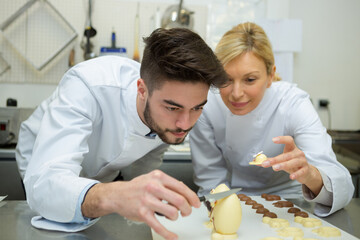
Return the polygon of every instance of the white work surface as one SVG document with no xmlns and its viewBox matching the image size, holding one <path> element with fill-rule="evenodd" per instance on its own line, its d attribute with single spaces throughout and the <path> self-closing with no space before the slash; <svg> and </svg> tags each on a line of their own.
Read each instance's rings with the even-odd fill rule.
<svg viewBox="0 0 360 240">
<path fill-rule="evenodd" d="M 191 215 L 182 219 L 181 215 L 177 221 L 173 221 L 169 220 L 164 217 L 157 217 L 160 222 L 169 230 L 175 233 L 179 236 L 179 240 L 211 240 L 211 234 L 212 230 L 208 228 L 203 224 L 208 221 L 209 221 L 207 208 L 203 205 L 198 209 L 194 208 Z M 241 201 L 242 211 L 242 221 L 237 233 L 239 237 L 238 239 L 255 240 L 259 240 L 266 237 L 278 237 L 285 240 L 293 240 L 293 237 L 282 237 L 277 234 L 278 228 L 271 228 L 269 225 L 262 222 L 263 214 L 257 214 L 256 209 L 252 209 L 252 205 L 245 205 L 245 202 Z M 294 214 L 287 212 L 289 208 L 279 208 L 272 205 L 275 201 L 267 201 L 259 196 L 251 196 L 252 199 L 261 204 L 270 211 L 276 213 L 278 218 L 289 220 L 290 227 L 296 227 L 302 229 L 304 233 L 304 238 L 310 238 L 322 240 L 356 240 L 357 238 L 340 229 L 341 233 L 341 237 L 321 237 L 311 231 L 319 227 L 309 228 L 302 227 L 302 224 L 294 222 Z M 325 226 L 336 227 L 322 219 L 317 217 L 295 205 L 294 206 L 309 214 L 309 218 L 315 218 L 320 219 L 322 223 L 321 227 Z M 153 240 L 162 240 L 164 239 L 152 230 Z"/>
</svg>

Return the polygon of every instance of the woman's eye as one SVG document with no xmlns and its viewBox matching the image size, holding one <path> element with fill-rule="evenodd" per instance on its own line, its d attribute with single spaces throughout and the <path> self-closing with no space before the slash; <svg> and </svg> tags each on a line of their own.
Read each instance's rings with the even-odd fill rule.
<svg viewBox="0 0 360 240">
<path fill-rule="evenodd" d="M 225 85 L 222 87 L 226 87 L 232 84 L 233 84 L 233 79 L 230 79 L 229 77 L 228 81 L 226 81 Z"/>
<path fill-rule="evenodd" d="M 249 82 L 253 82 L 257 79 L 253 78 L 248 78 L 247 81 Z"/>
</svg>

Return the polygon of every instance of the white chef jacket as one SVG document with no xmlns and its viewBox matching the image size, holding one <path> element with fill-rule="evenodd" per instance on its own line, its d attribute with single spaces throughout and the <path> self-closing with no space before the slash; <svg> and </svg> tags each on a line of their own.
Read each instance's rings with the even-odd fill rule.
<svg viewBox="0 0 360 240">
<path fill-rule="evenodd" d="M 53 94 L 38 107 L 28 120 L 22 123 L 19 136 L 19 140 L 16 150 L 16 157 L 20 173 L 24 181 L 28 203 L 31 208 L 47 219 L 58 222 L 70 222 L 74 217 L 79 197 L 84 189 L 99 181 L 104 182 L 112 181 L 118 174 L 121 169 L 133 163 L 135 171 L 134 175 L 139 175 L 158 167 L 161 163 L 162 155 L 168 145 L 163 143 L 159 137 L 145 137 L 151 131 L 141 120 L 136 110 L 137 87 L 140 66 L 137 62 L 124 58 L 112 56 L 104 56 L 78 64 L 66 73 Z"/>
<path fill-rule="evenodd" d="M 213 188 L 222 183 L 226 184 L 232 188 L 242 187 L 245 194 L 258 195 L 265 193 L 273 193 L 289 198 L 301 196 L 302 188 L 299 182 L 290 180 L 288 174 L 284 171 L 275 172 L 270 168 L 264 168 L 248 164 L 253 160 L 253 156 L 261 151 L 269 157 L 275 157 L 283 152 L 283 144 L 276 144 L 271 141 L 273 137 L 289 135 L 293 137 L 298 148 L 303 151 L 309 163 L 317 167 L 321 174 L 325 185 L 318 197 L 313 200 L 322 204 L 316 204 L 315 213 L 321 216 L 326 216 L 345 206 L 352 198 L 354 188 L 349 171 L 338 162 L 332 148 L 332 141 L 321 122 L 309 98 L 308 94 L 298 88 L 293 84 L 286 82 L 274 82 L 267 90 L 262 100 L 256 109 L 249 113 L 241 116 L 232 114 L 223 102 L 219 93 L 209 90 L 208 102 L 204 108 L 203 112 L 190 134 L 190 144 L 195 176 L 194 182 L 199 186 L 199 195 L 209 192 Z M 311 200 L 311 192 L 303 186 L 305 199 Z M 326 208 L 323 204 L 331 206 Z"/>
</svg>

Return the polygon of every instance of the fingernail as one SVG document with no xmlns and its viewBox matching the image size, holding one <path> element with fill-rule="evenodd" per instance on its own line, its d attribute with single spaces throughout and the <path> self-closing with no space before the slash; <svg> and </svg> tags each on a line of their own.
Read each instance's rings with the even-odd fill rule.
<svg viewBox="0 0 360 240">
<path fill-rule="evenodd" d="M 273 166 L 274 171 L 275 170 L 279 170 L 281 166 L 280 164 L 277 164 Z"/>
<path fill-rule="evenodd" d="M 262 164 L 263 167 L 270 167 L 270 161 L 264 161 Z"/>
<path fill-rule="evenodd" d="M 279 140 L 279 137 L 276 137 L 272 138 L 272 140 L 274 143 L 279 142 L 280 138 Z"/>
</svg>

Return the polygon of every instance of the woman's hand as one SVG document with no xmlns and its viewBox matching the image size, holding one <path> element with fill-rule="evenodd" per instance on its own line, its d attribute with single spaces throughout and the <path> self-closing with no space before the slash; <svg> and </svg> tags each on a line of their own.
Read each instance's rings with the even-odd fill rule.
<svg viewBox="0 0 360 240">
<path fill-rule="evenodd" d="M 277 156 L 272 158 L 268 158 L 268 160 L 262 163 L 262 167 L 272 167 L 274 171 L 279 171 L 283 170 L 290 174 L 290 179 L 296 180 L 305 185 L 317 196 L 323 185 L 323 183 L 321 175 L 317 168 L 312 165 L 308 163 L 304 153 L 295 145 L 294 139 L 290 136 L 280 136 L 273 138 L 273 142 L 277 144 L 283 144 L 285 145 L 283 153 Z"/>
<path fill-rule="evenodd" d="M 128 182 L 122 181 L 107 183 L 99 183 L 92 187 L 88 192 L 82 205 L 82 212 L 85 217 L 98 217 L 112 213 L 116 213 L 128 219 L 147 223 L 156 232 L 168 240 L 177 239 L 177 235 L 167 230 L 156 218 L 154 214 L 155 212 L 159 213 L 172 220 L 177 220 L 180 210 L 181 216 L 186 216 L 190 215 L 193 207 L 200 207 L 200 201 L 196 194 L 192 191 L 183 183 L 173 178 L 158 170 L 140 176 Z"/>
</svg>

